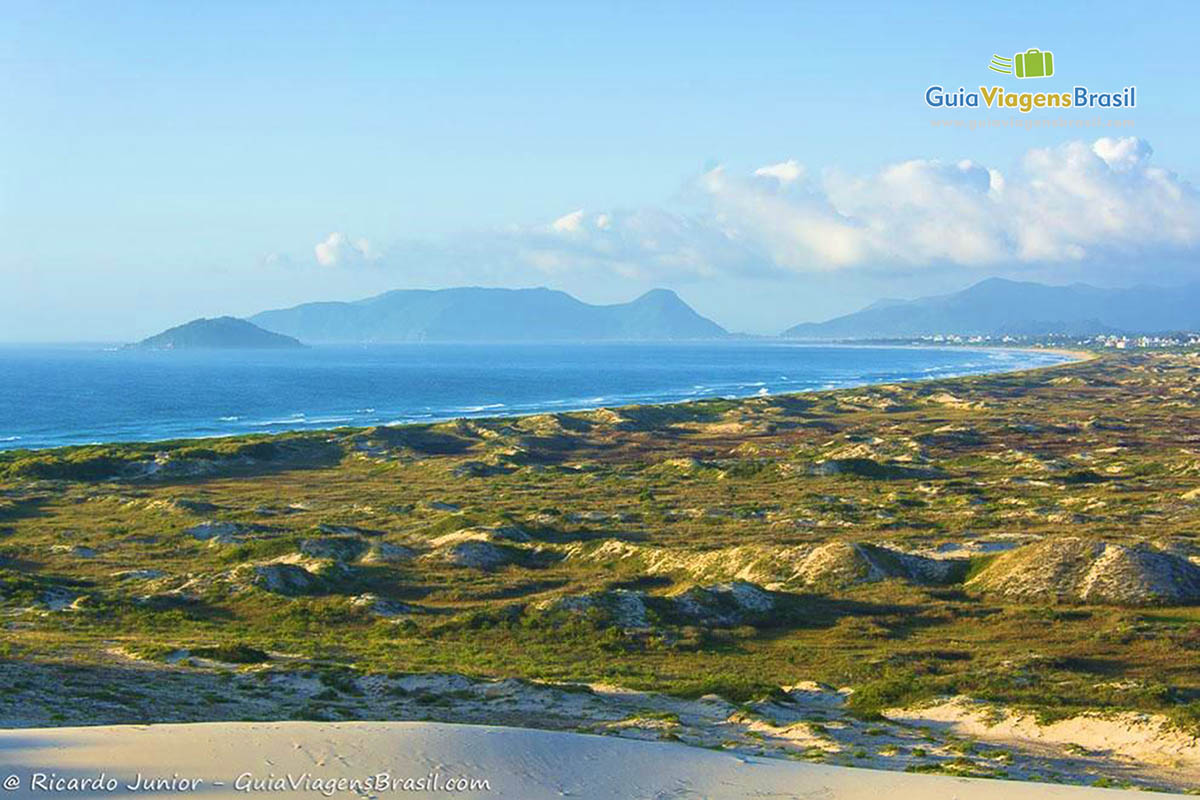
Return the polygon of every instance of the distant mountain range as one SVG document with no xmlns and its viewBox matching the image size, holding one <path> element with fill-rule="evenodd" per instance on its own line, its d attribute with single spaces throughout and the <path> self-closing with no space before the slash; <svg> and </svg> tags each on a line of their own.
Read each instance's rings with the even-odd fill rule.
<svg viewBox="0 0 1200 800">
<path fill-rule="evenodd" d="M 588 305 L 564 292 L 547 289 L 499 289 L 470 287 L 438 290 L 397 290 L 354 302 L 316 302 L 256 314 L 247 321 L 230 317 L 195 320 L 146 339 L 134 346 L 159 349 L 194 348 L 267 348 L 300 347 L 305 343 L 492 342 L 684 340 L 729 338 L 727 330 L 697 313 L 672 291 L 657 288 L 625 304 Z M 1075 335 L 1156 333 L 1200 329 L 1200 283 L 1171 288 L 1141 286 L 1127 289 L 1104 289 L 1082 284 L 1055 286 L 993 278 L 954 293 L 911 300 L 883 299 L 857 312 L 823 322 L 798 324 L 780 334 L 785 337 L 815 340 L 888 339 L 946 334 L 991 336 L 1064 334 Z"/>
<path fill-rule="evenodd" d="M 1042 335 L 1051 334 L 1090 335 L 1108 333 L 1154 333 L 1200 329 L 1200 283 L 1171 288 L 1141 286 L 1125 289 L 1104 289 L 1082 284 L 1055 286 L 990 278 L 959 292 L 907 301 L 882 300 L 860 311 L 823 322 L 799 324 L 783 332 L 782 336 L 809 339 L 846 339 L 897 338 L 945 334 L 974 335 Z"/>
<path fill-rule="evenodd" d="M 526 289 L 456 288 L 440 290 L 397 290 L 355 302 L 318 302 L 259 313 L 249 318 L 256 326 L 311 343 L 388 343 L 421 341 L 494 342 L 614 340 L 672 340 L 721 338 L 729 335 L 722 327 L 698 314 L 672 291 L 657 288 L 626 304 L 589 305 L 563 292 L 544 288 Z"/>
<path fill-rule="evenodd" d="M 217 318 L 202 318 L 172 328 L 143 340 L 132 347 L 150 349 L 271 349 L 298 348 L 305 346 L 294 338 L 265 330 L 245 320 L 226 316 Z"/>
</svg>

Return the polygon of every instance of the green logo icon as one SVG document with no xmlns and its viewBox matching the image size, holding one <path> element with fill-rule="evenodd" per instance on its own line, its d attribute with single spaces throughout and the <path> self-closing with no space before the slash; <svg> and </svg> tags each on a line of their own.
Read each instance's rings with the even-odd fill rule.
<svg viewBox="0 0 1200 800">
<path fill-rule="evenodd" d="M 1032 48 L 1022 53 L 1017 53 L 1011 58 L 993 55 L 988 68 L 999 73 L 1014 75 L 1018 78 L 1036 78 L 1049 77 L 1054 74 L 1054 65 L 1053 54 L 1049 51 L 1042 51 L 1036 48 Z"/>
</svg>

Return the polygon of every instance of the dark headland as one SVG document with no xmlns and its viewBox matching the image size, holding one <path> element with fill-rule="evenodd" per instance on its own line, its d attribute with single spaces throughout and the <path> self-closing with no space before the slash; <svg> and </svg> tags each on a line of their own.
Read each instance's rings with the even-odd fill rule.
<svg viewBox="0 0 1200 800">
<path fill-rule="evenodd" d="M 213 318 L 202 318 L 177 326 L 145 339 L 130 347 L 160 350 L 189 349 L 287 349 L 305 347 L 300 341 L 292 337 L 265 330 L 250 322 L 229 316 Z"/>
</svg>

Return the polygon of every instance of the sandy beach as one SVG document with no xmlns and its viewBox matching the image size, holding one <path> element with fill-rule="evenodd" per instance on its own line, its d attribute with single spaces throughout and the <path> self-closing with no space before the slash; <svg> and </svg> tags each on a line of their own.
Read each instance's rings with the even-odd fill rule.
<svg viewBox="0 0 1200 800">
<path fill-rule="evenodd" d="M 168 795 L 199 794 L 211 798 L 261 794 L 276 797 L 351 796 L 362 797 L 452 795 L 467 798 L 687 798 L 820 798 L 824 800 L 872 800 L 886 794 L 891 800 L 1038 798 L 1073 800 L 1115 800 L 1136 795 L 1128 791 L 876 771 L 740 756 L 670 743 L 631 741 L 610 737 L 498 727 L 415 722 L 339 723 L 275 722 L 0 730 L 0 779 L 7 797 Z"/>
</svg>

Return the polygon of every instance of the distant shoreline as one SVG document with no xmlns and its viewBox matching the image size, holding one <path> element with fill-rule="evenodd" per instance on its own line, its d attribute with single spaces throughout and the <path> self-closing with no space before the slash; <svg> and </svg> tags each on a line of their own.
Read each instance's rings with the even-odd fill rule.
<svg viewBox="0 0 1200 800">
<path fill-rule="evenodd" d="M 84 447 L 148 446 L 158 443 L 202 442 L 248 440 L 290 434 L 319 434 L 339 430 L 360 430 L 376 427 L 398 427 L 408 425 L 439 424 L 458 419 L 512 419 L 550 413 L 575 413 L 605 408 L 628 408 L 678 405 L 708 400 L 744 400 L 759 396 L 779 397 L 858 388 L 867 386 L 917 382 L 929 380 L 947 380 L 1015 373 L 1052 368 L 1097 358 L 1098 354 L 1078 350 L 1003 346 L 939 344 L 822 344 L 793 342 L 788 345 L 794 348 L 865 350 L 938 351 L 968 351 L 1061 357 L 1062 361 L 1050 364 L 1001 365 L 1005 368 L 945 375 L 921 376 L 853 382 L 843 386 L 790 389 L 765 393 L 763 383 L 758 381 L 759 391 L 734 391 L 668 399 L 641 401 L 614 397 L 611 401 L 524 409 L 503 404 L 479 404 L 467 412 L 431 415 L 427 418 L 372 422 L 345 418 L 345 424 L 319 424 L 325 421 L 335 423 L 342 420 L 324 412 L 312 411 L 310 415 L 320 415 L 317 420 L 300 413 L 295 420 L 281 420 L 269 430 L 202 431 L 144 438 L 128 437 L 98 438 L 91 441 L 21 446 L 21 438 L 0 429 L 0 459 L 6 453 L 41 453 Z"/>
</svg>

